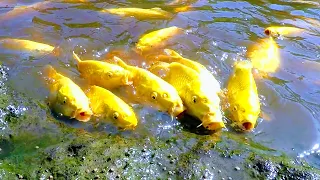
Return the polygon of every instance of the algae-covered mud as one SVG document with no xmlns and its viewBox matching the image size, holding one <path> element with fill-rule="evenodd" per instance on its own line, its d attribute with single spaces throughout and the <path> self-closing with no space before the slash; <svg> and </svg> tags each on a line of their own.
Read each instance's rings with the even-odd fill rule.
<svg viewBox="0 0 320 180">
<path fill-rule="evenodd" d="M 319 146 L 320 89 L 319 4 L 311 1 L 140 1 L 86 1 L 82 0 L 36 1 L 23 1 L 7 0 L 0 3 L 0 38 L 18 38 L 30 40 L 56 47 L 53 52 L 25 49 L 0 45 L 0 136 L 0 179 L 239 179 L 320 179 Z M 139 118 L 137 128 L 133 131 L 120 131 L 110 123 L 81 122 L 60 117 L 50 111 L 45 101 L 48 91 L 43 84 L 41 70 L 45 65 L 50 64 L 80 85 L 84 83 L 79 74 L 76 63 L 72 57 L 73 50 L 84 59 L 104 60 L 105 56 L 115 50 L 120 50 L 133 55 L 133 48 L 143 34 L 166 27 L 175 26 L 188 30 L 166 44 L 166 48 L 173 49 L 189 59 L 199 62 L 210 70 L 224 87 L 232 70 L 232 64 L 238 60 L 244 60 L 249 47 L 266 37 L 264 30 L 270 26 L 283 26 L 285 25 L 305 29 L 302 33 L 289 36 L 280 36 L 274 39 L 279 46 L 280 58 L 281 62 L 277 72 L 256 79 L 263 114 L 252 132 L 242 133 L 236 132 L 229 126 L 219 132 L 209 132 L 198 126 L 200 122 L 186 116 L 178 121 L 172 118 L 166 113 L 138 104 L 130 104 Z M 130 7 L 151 9 L 157 7 L 171 14 L 170 18 L 149 18 L 137 19 L 131 16 L 123 16 L 107 13 L 103 9 Z M 133 56 L 126 61 L 142 67 L 146 62 L 142 57 Z M 189 7 L 182 11 L 181 7 Z"/>
</svg>

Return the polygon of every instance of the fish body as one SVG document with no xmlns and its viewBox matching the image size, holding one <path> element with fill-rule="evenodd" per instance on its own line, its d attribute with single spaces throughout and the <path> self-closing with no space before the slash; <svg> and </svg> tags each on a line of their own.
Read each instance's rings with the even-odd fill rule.
<svg viewBox="0 0 320 180">
<path fill-rule="evenodd" d="M 2 46 L 8 49 L 19 50 L 31 51 L 48 52 L 48 53 L 53 51 L 54 49 L 54 47 L 49 45 L 33 41 L 29 40 L 21 39 L 7 38 L 3 38 L 5 39 L 0 39 Z"/>
<path fill-rule="evenodd" d="M 234 68 L 234 72 L 230 77 L 228 81 L 227 88 L 227 100 L 229 104 L 230 118 L 233 123 L 231 124 L 245 131 L 251 131 L 255 126 L 260 113 L 260 104 L 256 84 L 254 78 L 252 74 L 252 63 L 249 61 L 241 61 L 235 63 Z"/>
<path fill-rule="evenodd" d="M 221 90 L 221 88 L 219 83 L 213 75 L 213 74 L 208 71 L 206 67 L 201 64 L 197 62 L 183 57 L 175 51 L 170 49 L 164 49 L 164 54 L 160 54 L 155 56 L 157 57 L 152 57 L 152 59 L 156 59 L 159 61 L 168 62 L 166 63 L 176 62 L 184 65 L 194 70 L 198 73 L 200 78 L 207 83 L 211 83 L 213 88 L 214 87 L 215 87 L 215 91 L 213 92 L 219 93 Z"/>
<path fill-rule="evenodd" d="M 293 34 L 299 33 L 305 30 L 302 30 L 304 29 L 294 27 L 278 26 L 273 26 L 266 28 L 264 32 L 265 34 L 269 36 L 276 37 L 281 36 L 279 35 L 285 36 Z"/>
<path fill-rule="evenodd" d="M 97 116 L 107 120 L 111 120 L 115 125 L 122 129 L 126 130 L 130 129 L 130 130 L 134 129 L 137 125 L 137 119 L 135 114 L 132 108 L 120 98 L 108 90 L 98 86 L 92 86 L 87 90 L 85 92 L 90 102 L 90 106 L 94 114 L 94 116 Z"/>
<path fill-rule="evenodd" d="M 90 83 L 88 84 L 100 86 L 105 88 L 108 89 L 116 88 L 123 85 L 127 85 L 131 84 L 130 77 L 130 72 L 121 67 L 117 65 L 105 62 L 94 60 L 86 60 L 82 61 L 73 51 L 73 56 L 77 62 L 78 71 L 82 74 L 80 75 Z"/>
<path fill-rule="evenodd" d="M 160 77 L 175 87 L 179 94 L 183 102 L 186 107 L 186 113 L 190 115 L 198 118 L 202 121 L 202 125 L 206 128 L 210 130 L 217 130 L 223 128 L 225 126 L 222 120 L 222 116 L 220 108 L 220 100 L 216 92 L 216 87 L 212 84 L 207 82 L 200 78 L 198 72 L 186 66 L 176 62 L 168 63 L 162 62 L 158 62 L 151 66 L 148 70 Z"/>
<path fill-rule="evenodd" d="M 47 65 L 44 71 L 46 75 L 45 79 L 47 80 L 47 84 L 49 88 L 48 104 L 51 109 L 58 114 L 62 114 L 64 116 L 77 119 L 77 120 L 85 122 L 89 121 L 92 114 L 92 112 L 89 105 L 89 101 L 87 97 L 80 87 L 76 84 L 70 79 L 57 72 L 51 65 Z"/>
<path fill-rule="evenodd" d="M 131 16 L 136 18 L 140 20 L 149 19 L 170 19 L 174 16 L 172 14 L 159 8 L 144 9 L 142 8 L 115 8 L 113 9 L 106 9 L 101 11 L 103 12 L 107 12 L 113 14 L 124 16 Z"/>
<path fill-rule="evenodd" d="M 183 112 L 185 109 L 176 89 L 171 85 L 162 79 L 148 71 L 144 69 L 137 67 L 128 65 L 119 58 L 115 56 L 114 58 L 115 62 L 126 70 L 130 71 L 133 83 L 132 86 L 134 89 L 134 97 L 139 98 L 139 102 L 145 104 L 149 105 L 162 111 L 165 111 L 174 116 L 176 116 Z"/>
<path fill-rule="evenodd" d="M 165 47 L 167 44 L 167 40 L 170 38 L 179 34 L 181 34 L 184 32 L 183 29 L 175 26 L 171 26 L 171 27 L 161 29 L 154 31 L 151 32 L 144 35 L 139 39 L 137 45 L 136 43 L 136 48 L 141 55 L 151 53 L 153 50 Z"/>
<path fill-rule="evenodd" d="M 277 71 L 280 65 L 280 56 L 279 49 L 277 44 L 272 37 L 268 37 L 268 38 L 263 39 L 249 48 L 247 54 L 248 60 L 249 58 L 252 63 L 253 67 L 257 69 L 262 72 L 269 73 L 273 73 Z"/>
</svg>

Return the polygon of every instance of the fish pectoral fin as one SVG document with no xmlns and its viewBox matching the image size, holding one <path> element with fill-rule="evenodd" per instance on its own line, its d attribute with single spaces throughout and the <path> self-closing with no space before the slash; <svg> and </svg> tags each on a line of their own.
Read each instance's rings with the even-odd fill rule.
<svg viewBox="0 0 320 180">
<path fill-rule="evenodd" d="M 272 117 L 272 115 L 265 113 L 267 112 L 260 111 L 259 116 L 260 117 L 264 120 L 269 121 L 271 121 Z"/>
</svg>

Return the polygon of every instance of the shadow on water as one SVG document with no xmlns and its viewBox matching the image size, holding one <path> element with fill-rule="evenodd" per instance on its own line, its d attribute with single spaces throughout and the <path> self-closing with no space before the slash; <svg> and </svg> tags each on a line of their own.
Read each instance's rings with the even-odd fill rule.
<svg viewBox="0 0 320 180">
<path fill-rule="evenodd" d="M 1 139 L 0 142 L 0 158 L 1 160 L 6 158 L 6 157 L 10 156 L 11 153 L 14 149 L 14 144 L 8 140 L 4 139 Z"/>
</svg>

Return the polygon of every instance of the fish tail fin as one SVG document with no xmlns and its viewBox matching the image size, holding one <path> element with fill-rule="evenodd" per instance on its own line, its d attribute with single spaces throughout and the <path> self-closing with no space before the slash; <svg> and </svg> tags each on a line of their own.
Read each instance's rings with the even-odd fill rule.
<svg viewBox="0 0 320 180">
<path fill-rule="evenodd" d="M 82 61 L 77 54 L 73 51 L 73 57 L 77 62 L 78 63 Z"/>
<path fill-rule="evenodd" d="M 57 75 L 57 71 L 50 65 L 46 65 L 43 69 L 43 72 L 46 77 L 51 78 L 55 77 Z"/>
<path fill-rule="evenodd" d="M 116 56 L 114 56 L 114 60 L 116 64 L 124 68 L 125 69 L 129 68 L 128 67 L 128 66 L 123 60 Z"/>
</svg>

